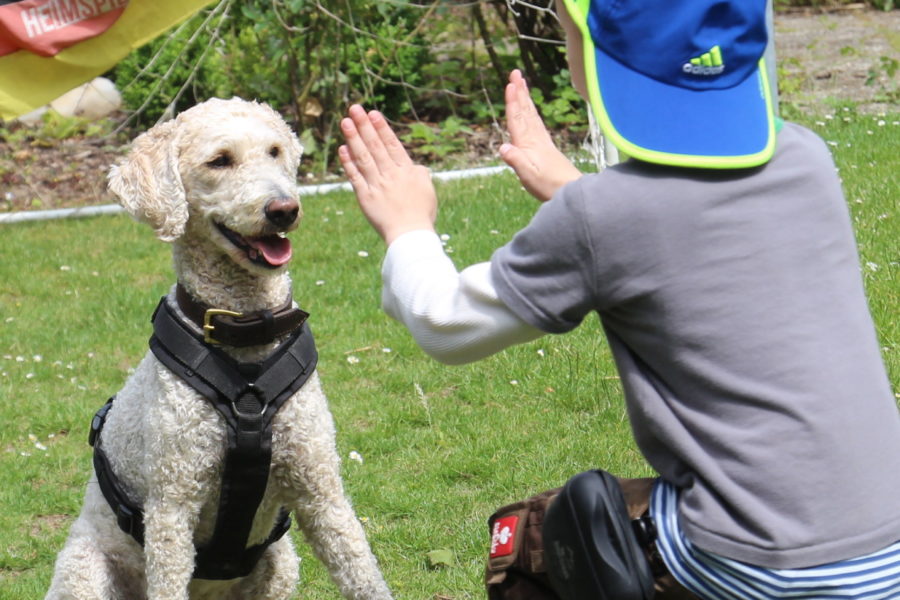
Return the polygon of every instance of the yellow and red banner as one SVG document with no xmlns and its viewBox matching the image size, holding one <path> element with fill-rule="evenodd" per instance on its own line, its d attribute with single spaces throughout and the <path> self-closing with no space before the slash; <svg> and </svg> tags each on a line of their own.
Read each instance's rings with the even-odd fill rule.
<svg viewBox="0 0 900 600">
<path fill-rule="evenodd" d="M 134 49 L 138 48 L 215 0 L 0 0 L 0 118 L 11 119 L 39 108 L 69 90 L 107 71 Z"/>
</svg>

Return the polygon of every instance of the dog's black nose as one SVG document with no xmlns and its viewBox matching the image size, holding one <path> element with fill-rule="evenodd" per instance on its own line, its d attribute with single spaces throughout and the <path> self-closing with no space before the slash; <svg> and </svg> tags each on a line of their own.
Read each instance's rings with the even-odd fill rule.
<svg viewBox="0 0 900 600">
<path fill-rule="evenodd" d="M 284 197 L 272 200 L 267 203 L 264 210 L 266 218 L 275 225 L 281 228 L 286 228 L 295 222 L 299 213 L 299 204 L 296 199 Z"/>
</svg>

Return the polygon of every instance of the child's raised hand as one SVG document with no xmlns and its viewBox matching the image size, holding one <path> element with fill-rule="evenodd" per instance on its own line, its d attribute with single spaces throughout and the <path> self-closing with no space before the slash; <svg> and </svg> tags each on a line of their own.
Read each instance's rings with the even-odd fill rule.
<svg viewBox="0 0 900 600">
<path fill-rule="evenodd" d="M 349 116 L 341 121 L 341 129 L 347 143 L 339 148 L 339 158 L 356 195 L 360 208 L 371 224 L 388 245 L 401 234 L 418 229 L 432 230 L 437 212 L 437 201 L 429 170 L 423 166 L 414 164 L 394 132 L 379 111 L 366 112 L 360 105 L 352 105 L 348 112 Z"/>
<path fill-rule="evenodd" d="M 580 177 L 581 173 L 555 146 L 530 96 L 526 83 L 519 70 L 513 70 L 510 75 L 508 84 L 505 90 L 507 125 L 510 136 L 510 143 L 502 144 L 499 150 L 501 157 L 515 172 L 526 190 L 542 202 L 550 199 L 557 190 L 565 184 Z"/>
</svg>

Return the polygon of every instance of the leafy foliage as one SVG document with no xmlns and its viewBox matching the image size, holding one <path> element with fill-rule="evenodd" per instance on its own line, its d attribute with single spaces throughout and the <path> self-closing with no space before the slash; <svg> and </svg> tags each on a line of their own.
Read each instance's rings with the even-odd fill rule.
<svg viewBox="0 0 900 600">
<path fill-rule="evenodd" d="M 209 14 L 202 13 L 192 17 L 168 36 L 158 38 L 134 51 L 118 64 L 109 75 L 117 84 L 122 96 L 124 106 L 134 111 L 131 119 L 135 127 L 144 128 L 156 122 L 167 110 L 176 113 L 212 96 L 226 96 L 232 91 L 224 78 L 221 41 L 216 42 L 203 26 Z M 206 48 L 219 46 L 219 52 L 206 52 Z M 187 84 L 192 84 L 185 87 L 183 94 L 180 89 Z"/>
<path fill-rule="evenodd" d="M 588 120 L 585 114 L 584 102 L 578 93 L 569 83 L 570 74 L 567 69 L 551 78 L 556 92 L 546 99 L 540 87 L 533 88 L 532 93 L 535 104 L 541 108 L 542 115 L 546 125 L 550 130 L 565 129 L 574 132 L 586 132 Z"/>
<path fill-rule="evenodd" d="M 503 92 L 510 69 L 522 68 L 548 126 L 568 137 L 560 142 L 573 142 L 583 135 L 587 121 L 584 104 L 570 85 L 554 0 L 534 0 L 528 3 L 493 0 L 460 3 L 443 0 L 340 0 L 220 0 L 163 38 L 132 53 L 111 74 L 121 89 L 135 129 L 145 128 L 167 111 L 175 112 L 211 96 L 237 96 L 269 102 L 284 114 L 300 133 L 305 149 L 303 170 L 323 175 L 335 170 L 339 120 L 351 102 L 378 108 L 395 120 L 410 142 L 426 156 L 441 157 L 477 144 L 497 144 L 503 116 Z M 775 10 L 841 8 L 851 0 L 774 0 Z M 873 66 L 868 84 L 882 86 L 884 98 L 895 98 L 897 88 L 891 83 L 893 64 L 886 62 Z M 802 83 L 803 73 L 787 63 L 779 66 L 780 83 L 785 92 Z M 894 0 L 869 0 L 868 6 L 890 10 Z M 852 54 L 855 48 L 845 47 L 842 52 Z M 471 130 L 460 129 L 461 123 L 471 125 Z"/>
<path fill-rule="evenodd" d="M 64 116 L 52 110 L 48 110 L 41 115 L 39 124 L 34 127 L 23 127 L 16 124 L 0 124 L 0 140 L 16 144 L 37 147 L 51 147 L 63 140 L 78 136 L 91 137 L 97 137 L 107 135 L 111 128 L 111 121 L 96 121 L 74 116 Z"/>
<path fill-rule="evenodd" d="M 434 128 L 426 123 L 418 122 L 410 124 L 409 132 L 402 136 L 402 140 L 417 150 L 421 154 L 425 154 L 432 158 L 443 158 L 465 149 L 466 144 L 464 135 L 473 134 L 473 130 L 469 127 L 458 117 L 448 117 L 439 128 Z"/>
<path fill-rule="evenodd" d="M 123 91 L 126 108 L 142 113 L 132 121 L 139 128 L 153 123 L 168 110 L 175 112 L 210 96 L 238 96 L 266 101 L 282 111 L 301 133 L 307 169 L 326 174 L 334 164 L 339 120 L 349 103 L 359 102 L 415 124 L 407 135 L 428 154 L 439 156 L 465 148 L 473 132 L 461 123 L 495 123 L 502 118 L 503 91 L 509 70 L 522 67 L 540 98 L 555 98 L 546 105 L 551 124 L 584 123 L 583 111 L 564 74 L 565 60 L 559 44 L 536 42 L 530 38 L 560 40 L 560 29 L 551 11 L 520 7 L 514 14 L 503 0 L 492 0 L 462 5 L 434 0 L 395 2 L 361 0 L 327 3 L 316 0 L 221 0 L 167 37 L 159 39 L 130 55 L 111 75 Z M 213 32 L 216 11 L 225 16 Z M 425 123 L 441 124 L 438 130 Z"/>
<path fill-rule="evenodd" d="M 895 104 L 900 100 L 900 87 L 895 80 L 895 76 L 900 66 L 900 62 L 893 58 L 888 56 L 881 56 L 878 63 L 869 69 L 865 83 L 868 87 L 877 85 L 879 90 L 878 98 L 883 102 Z"/>
<path fill-rule="evenodd" d="M 305 136 L 306 154 L 317 154 L 320 167 L 326 171 L 335 146 L 333 139 L 342 109 L 352 101 L 365 100 L 368 105 L 387 107 L 398 114 L 409 113 L 412 104 L 404 86 L 415 86 L 421 82 L 418 66 L 427 59 L 427 45 L 417 29 L 417 16 L 421 11 L 408 5 L 356 0 L 343 3 L 341 7 L 326 8 L 320 3 L 307 0 L 285 0 L 278 2 L 253 0 L 241 3 L 241 14 L 235 17 L 225 39 L 229 51 L 223 62 L 230 85 L 238 96 L 262 99 L 285 110 Z M 364 30 L 356 26 L 357 22 L 366 24 Z"/>
</svg>

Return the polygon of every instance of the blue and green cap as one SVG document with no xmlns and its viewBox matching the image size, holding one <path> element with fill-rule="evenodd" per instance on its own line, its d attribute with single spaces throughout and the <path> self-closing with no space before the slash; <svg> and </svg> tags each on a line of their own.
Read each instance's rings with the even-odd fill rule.
<svg viewBox="0 0 900 600">
<path fill-rule="evenodd" d="M 563 0 L 568 12 L 583 34 L 585 72 L 589 101 L 605 136 L 627 155 L 650 162 L 676 166 L 706 168 L 743 168 L 757 166 L 771 159 L 775 145 L 775 114 L 763 57 L 767 45 L 766 0 Z"/>
</svg>

